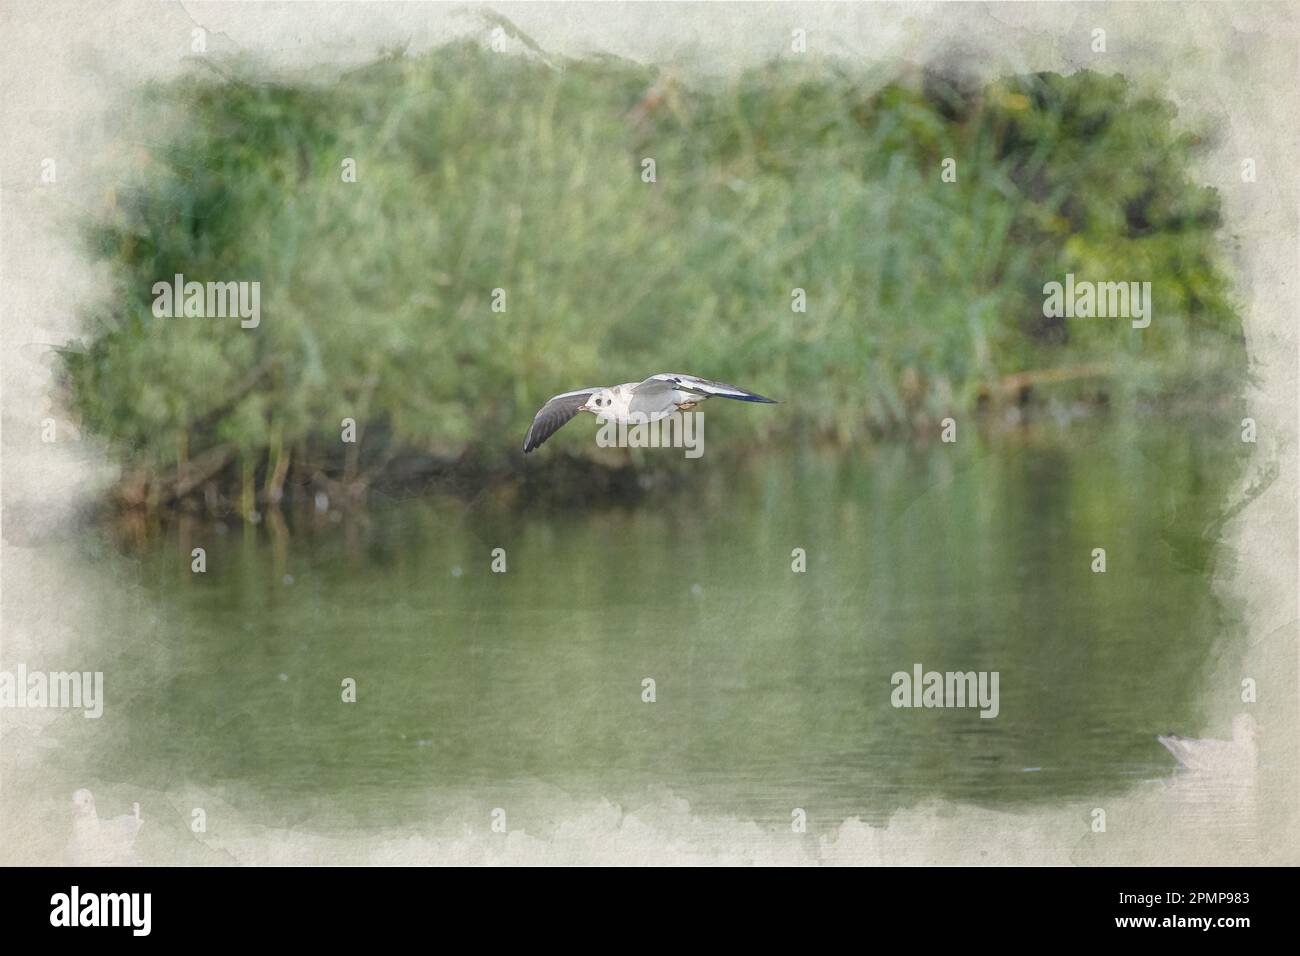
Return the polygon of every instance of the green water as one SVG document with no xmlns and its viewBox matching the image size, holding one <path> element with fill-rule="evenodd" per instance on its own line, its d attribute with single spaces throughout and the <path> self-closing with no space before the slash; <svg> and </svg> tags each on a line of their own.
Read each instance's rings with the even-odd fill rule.
<svg viewBox="0 0 1300 956">
<path fill-rule="evenodd" d="M 1114 792 L 1173 770 L 1155 734 L 1199 727 L 1207 673 L 1236 624 L 1212 591 L 1217 517 L 1230 492 L 1237 435 L 1200 426 L 1075 427 L 1066 431 L 822 454 L 813 450 L 734 463 L 708 456 L 687 465 L 690 484 L 630 503 L 561 508 L 446 497 L 376 497 L 360 516 L 286 515 L 286 525 L 177 528 L 133 545 L 105 544 L 83 573 L 115 576 L 115 604 L 98 637 L 110 688 L 104 724 L 75 728 L 60 760 L 102 778 L 156 790 L 194 784 L 278 824 L 324 807 L 356 824 L 411 823 L 434 808 L 482 800 L 600 798 L 631 802 L 650 789 L 689 800 L 693 810 L 788 823 L 791 807 L 812 808 L 819 819 L 878 818 L 932 796 L 1003 808 Z M 982 720 L 974 709 L 894 709 L 889 678 L 918 662 L 928 670 L 999 671 L 1000 715 Z M 191 574 L 189 548 L 206 547 L 208 572 Z M 1092 549 L 1107 549 L 1107 573 L 1092 573 Z M 807 573 L 792 572 L 792 548 L 807 549 Z M 341 702 L 342 679 L 356 679 L 357 703 Z M 491 572 L 492 549 L 505 548 L 507 572 Z M 643 679 L 654 678 L 656 702 L 642 701 Z"/>
</svg>

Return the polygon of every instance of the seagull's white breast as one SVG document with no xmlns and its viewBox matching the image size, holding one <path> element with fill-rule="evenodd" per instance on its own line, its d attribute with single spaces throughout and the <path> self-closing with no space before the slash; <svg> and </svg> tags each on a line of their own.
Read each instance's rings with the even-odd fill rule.
<svg viewBox="0 0 1300 956">
<path fill-rule="evenodd" d="M 611 389 L 613 400 L 609 416 L 617 422 L 626 423 L 631 419 L 631 411 L 630 407 L 636 388 L 640 383 L 624 383 Z M 676 390 L 664 394 L 662 407 L 645 409 L 643 399 L 638 421 L 656 421 L 666 418 L 677 411 L 677 403 L 688 400 L 683 392 Z"/>
</svg>

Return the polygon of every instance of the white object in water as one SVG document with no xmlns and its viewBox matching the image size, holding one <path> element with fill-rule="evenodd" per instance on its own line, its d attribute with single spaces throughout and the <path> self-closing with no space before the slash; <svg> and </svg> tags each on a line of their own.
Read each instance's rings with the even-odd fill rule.
<svg viewBox="0 0 1300 956">
<path fill-rule="evenodd" d="M 73 831 L 68 846 L 68 852 L 73 864 L 102 866 L 131 865 L 139 862 L 134 851 L 134 843 L 143 822 L 139 814 L 139 804 L 135 805 L 135 813 L 104 820 L 99 819 L 92 792 L 83 788 L 73 794 L 74 812 Z"/>
<path fill-rule="evenodd" d="M 1170 735 L 1157 738 L 1183 766 L 1192 771 L 1239 776 L 1254 775 L 1257 762 L 1256 736 L 1258 728 L 1253 716 L 1243 713 L 1234 717 L 1232 724 L 1232 740 L 1206 739 L 1202 740 Z"/>
</svg>

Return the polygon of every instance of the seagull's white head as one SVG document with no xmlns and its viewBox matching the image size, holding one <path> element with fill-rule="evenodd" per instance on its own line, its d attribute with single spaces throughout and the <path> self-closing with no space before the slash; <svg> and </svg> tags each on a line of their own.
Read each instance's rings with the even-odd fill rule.
<svg viewBox="0 0 1300 956">
<path fill-rule="evenodd" d="M 79 812 L 86 814 L 92 814 L 95 810 L 95 805 L 94 798 L 90 790 L 82 788 L 76 791 L 73 795 L 73 801 Z"/>
<path fill-rule="evenodd" d="M 585 404 L 581 405 L 579 410 L 591 412 L 597 415 L 604 415 L 609 413 L 615 400 L 612 389 L 601 389 L 592 393 Z"/>
</svg>

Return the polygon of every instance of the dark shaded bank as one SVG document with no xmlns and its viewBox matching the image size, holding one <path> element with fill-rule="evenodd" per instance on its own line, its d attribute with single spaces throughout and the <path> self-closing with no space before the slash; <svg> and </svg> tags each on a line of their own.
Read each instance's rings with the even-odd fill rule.
<svg viewBox="0 0 1300 956">
<path fill-rule="evenodd" d="M 122 121 L 152 127 L 132 171 L 87 231 L 93 255 L 109 264 L 114 294 L 87 312 L 84 335 L 65 352 L 66 407 L 85 433 L 105 439 L 124 470 L 114 500 L 131 507 L 248 514 L 288 499 L 356 500 L 368 489 L 510 485 L 573 468 L 593 495 L 634 492 L 653 462 L 597 450 L 588 430 L 571 426 L 525 462 L 518 445 L 533 413 L 550 394 L 589 384 L 635 380 L 657 371 L 685 371 L 738 383 L 784 400 L 778 414 L 713 414 L 713 442 L 746 455 L 800 438 L 851 447 L 885 436 L 934 435 L 942 418 L 1059 419 L 1100 410 L 1125 418 L 1207 408 L 1230 414 L 1245 375 L 1245 349 L 1217 239 L 1220 200 L 1188 173 L 1205 136 L 1178 120 L 1171 104 L 1115 75 L 1013 76 L 980 86 L 910 69 L 886 81 L 829 64 L 776 63 L 724 83 L 688 82 L 658 69 L 606 59 L 548 64 L 459 43 L 417 58 L 395 55 L 338 78 L 266 81 L 234 64 L 145 89 Z M 1070 277 L 1089 283 L 1150 282 L 1152 320 L 1044 315 L 1044 285 Z M 178 274 L 185 282 L 258 284 L 256 317 L 207 315 L 210 299 L 159 304 Z"/>
</svg>

